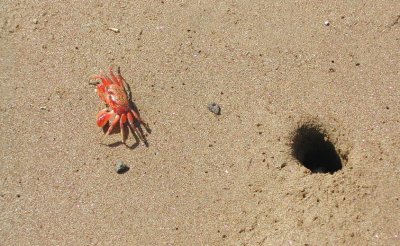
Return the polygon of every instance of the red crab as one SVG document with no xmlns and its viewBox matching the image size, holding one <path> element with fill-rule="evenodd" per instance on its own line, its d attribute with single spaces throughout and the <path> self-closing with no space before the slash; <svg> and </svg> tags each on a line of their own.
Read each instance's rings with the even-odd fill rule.
<svg viewBox="0 0 400 246">
<path fill-rule="evenodd" d="M 108 107 L 100 111 L 97 115 L 97 125 L 105 130 L 111 119 L 111 123 L 104 137 L 112 133 L 115 127 L 119 124 L 120 132 L 121 130 L 122 141 L 124 144 L 128 134 L 126 131 L 126 125 L 129 126 L 136 140 L 138 140 L 136 136 L 138 136 L 146 143 L 143 133 L 140 127 L 141 123 L 147 130 L 147 126 L 134 109 L 134 103 L 131 104 L 131 96 L 129 87 L 121 75 L 118 67 L 118 73 L 116 76 L 113 72 L 111 67 L 110 69 L 110 77 L 107 76 L 101 71 L 100 75 L 94 77 L 95 79 L 99 79 L 102 81 L 97 86 L 97 92 L 101 100 L 105 102 Z M 137 120 L 139 124 L 135 124 Z"/>
</svg>

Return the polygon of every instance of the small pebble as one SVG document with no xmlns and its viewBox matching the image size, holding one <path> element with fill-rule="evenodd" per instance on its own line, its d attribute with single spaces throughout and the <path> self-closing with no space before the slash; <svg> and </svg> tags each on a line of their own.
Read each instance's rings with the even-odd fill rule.
<svg viewBox="0 0 400 246">
<path fill-rule="evenodd" d="M 325 26 L 329 26 L 330 24 L 330 23 L 327 19 L 324 23 Z"/>
<path fill-rule="evenodd" d="M 34 19 L 31 21 L 35 24 L 38 24 L 38 19 Z"/>
<path fill-rule="evenodd" d="M 213 113 L 217 115 L 220 115 L 221 113 L 221 109 L 219 105 L 215 103 L 209 103 L 208 105 L 208 109 Z"/>
<path fill-rule="evenodd" d="M 122 174 L 128 171 L 129 169 L 129 168 L 126 164 L 125 165 L 123 161 L 117 161 L 116 167 L 116 171 L 118 174 Z"/>
</svg>

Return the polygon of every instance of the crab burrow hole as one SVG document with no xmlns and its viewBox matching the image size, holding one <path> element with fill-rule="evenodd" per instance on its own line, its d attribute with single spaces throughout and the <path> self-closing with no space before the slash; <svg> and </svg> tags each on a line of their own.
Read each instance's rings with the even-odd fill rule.
<svg viewBox="0 0 400 246">
<path fill-rule="evenodd" d="M 302 124 L 294 131 L 291 144 L 292 156 L 298 160 L 301 164 L 307 168 L 313 173 L 330 173 L 332 174 L 342 168 L 342 162 L 340 157 L 336 150 L 334 144 L 329 139 L 326 133 L 319 125 L 311 124 Z"/>
</svg>

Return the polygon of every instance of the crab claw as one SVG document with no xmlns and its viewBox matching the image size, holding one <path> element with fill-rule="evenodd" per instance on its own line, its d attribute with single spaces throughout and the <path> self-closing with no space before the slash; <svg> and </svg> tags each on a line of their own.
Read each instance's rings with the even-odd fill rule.
<svg viewBox="0 0 400 246">
<path fill-rule="evenodd" d="M 96 117 L 97 119 L 97 124 L 99 127 L 103 127 L 111 118 L 112 116 L 113 118 L 114 112 L 112 111 L 107 110 L 109 109 L 103 109 L 98 113 Z"/>
</svg>

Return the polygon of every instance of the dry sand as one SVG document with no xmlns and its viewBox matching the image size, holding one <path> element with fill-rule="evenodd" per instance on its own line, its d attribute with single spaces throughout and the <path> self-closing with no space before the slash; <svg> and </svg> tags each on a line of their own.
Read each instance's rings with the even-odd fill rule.
<svg viewBox="0 0 400 246">
<path fill-rule="evenodd" d="M 1 106 L 0 239 L 2 245 L 341 245 L 400 245 L 400 110 L 399 62 L 400 58 L 400 4 L 398 0 L 374 1 L 60 1 L 4 1 L 0 2 L 0 102 Z M 103 106 L 88 78 L 111 65 L 118 66 L 132 89 L 134 100 L 152 130 L 148 135 L 149 147 L 128 148 L 119 143 L 120 135 L 111 135 L 104 140 L 111 146 L 98 144 L 103 134 L 96 124 L 95 115 Z M 335 147 L 343 162 L 342 170 L 332 173 L 312 173 L 292 157 L 291 141 L 297 128 L 311 120 Z M 131 168 L 124 174 L 116 174 L 115 165 L 120 159 Z M 216 116 L 206 108 L 212 101 L 222 106 L 221 115 Z M 128 145 L 135 143 L 129 137 Z"/>
</svg>

